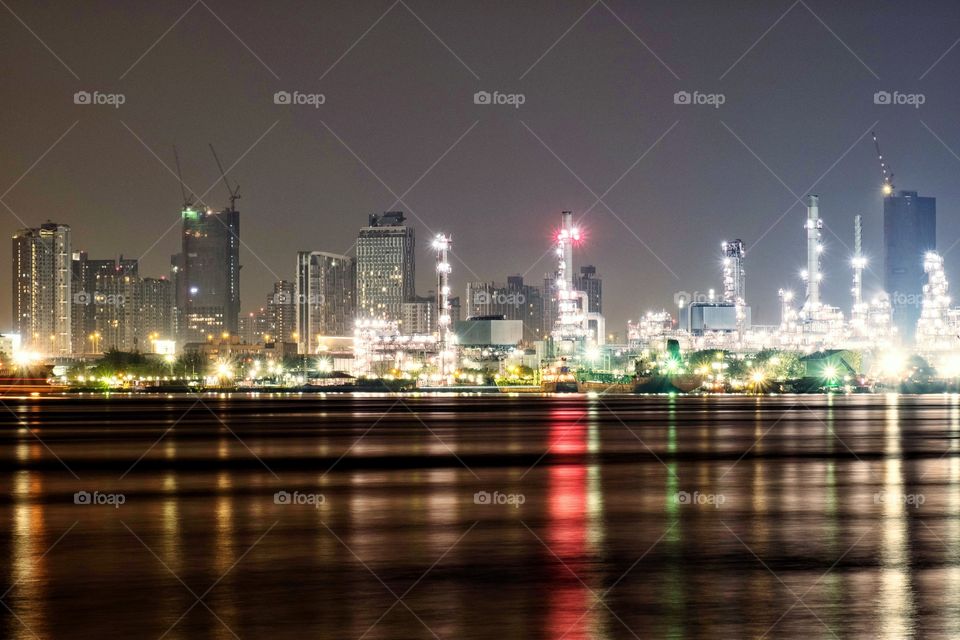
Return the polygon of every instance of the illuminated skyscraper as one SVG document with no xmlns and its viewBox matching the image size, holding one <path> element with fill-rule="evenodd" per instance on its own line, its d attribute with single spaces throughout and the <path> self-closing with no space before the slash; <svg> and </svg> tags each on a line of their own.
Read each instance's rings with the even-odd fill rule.
<svg viewBox="0 0 960 640">
<path fill-rule="evenodd" d="M 47 222 L 39 227 L 20 230 L 13 235 L 13 323 L 16 331 L 21 335 L 21 347 L 47 354 L 65 356 L 72 354 L 72 264 L 71 231 L 68 225 Z"/>
<path fill-rule="evenodd" d="M 273 292 L 268 296 L 267 307 L 270 327 L 269 331 L 277 342 L 293 342 L 296 331 L 296 319 L 295 286 L 293 282 L 281 280 L 274 284 Z"/>
<path fill-rule="evenodd" d="M 300 353 L 314 353 L 316 346 L 316 336 L 352 336 L 354 317 L 356 313 L 356 261 L 352 257 L 331 253 L 302 251 L 297 254 L 296 278 L 294 283 L 296 327 Z"/>
<path fill-rule="evenodd" d="M 932 197 L 920 197 L 916 191 L 900 191 L 895 195 L 884 196 L 884 286 L 891 299 L 893 308 L 893 320 L 901 337 L 907 342 L 913 342 L 916 326 L 921 314 L 921 303 L 926 277 L 924 271 L 924 259 L 927 252 L 936 250 L 936 199 Z"/>
<path fill-rule="evenodd" d="M 240 308 L 239 212 L 233 209 L 216 212 L 186 206 L 182 211 L 182 252 L 172 260 L 176 269 L 176 296 L 178 339 L 180 343 L 205 341 L 208 335 L 218 336 L 223 333 L 237 334 Z"/>
<path fill-rule="evenodd" d="M 401 211 L 369 215 L 369 225 L 361 229 L 357 243 L 357 312 L 360 316 L 400 321 L 402 313 L 402 303 L 412 301 L 415 295 L 415 236 L 413 228 L 404 225 L 405 218 Z"/>
</svg>

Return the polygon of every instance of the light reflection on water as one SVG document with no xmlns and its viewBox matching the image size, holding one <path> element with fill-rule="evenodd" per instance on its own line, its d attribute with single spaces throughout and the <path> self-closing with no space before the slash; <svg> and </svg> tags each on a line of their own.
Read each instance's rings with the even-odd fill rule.
<svg viewBox="0 0 960 640">
<path fill-rule="evenodd" d="M 49 406 L 41 398 L 24 408 L 43 443 L 11 421 L 2 427 L 4 537 L 0 538 L 5 614 L 0 637 L 272 637 L 616 638 L 625 637 L 950 637 L 960 634 L 960 457 L 950 449 L 960 433 L 958 397 L 748 398 L 569 398 L 417 398 L 391 413 L 392 398 L 316 402 L 217 400 L 217 414 L 239 436 L 237 440 L 203 407 L 157 442 L 192 400 L 131 403 L 134 413 L 105 418 L 96 405 Z M 72 504 L 78 490 L 125 494 L 121 508 Z M 314 506 L 275 504 L 274 493 L 281 490 L 323 494 L 324 501 Z M 524 495 L 522 506 L 474 503 L 477 491 Z M 721 505 L 680 503 L 679 492 L 723 497 Z M 81 478 L 77 481 L 59 464 L 58 456 Z"/>
</svg>

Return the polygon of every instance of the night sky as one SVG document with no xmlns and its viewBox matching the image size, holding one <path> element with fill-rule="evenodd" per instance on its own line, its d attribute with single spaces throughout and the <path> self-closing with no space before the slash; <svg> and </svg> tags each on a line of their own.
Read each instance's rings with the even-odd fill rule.
<svg viewBox="0 0 960 640">
<path fill-rule="evenodd" d="M 4 116 L 0 121 L 0 222 L 5 236 L 48 219 L 72 225 L 75 245 L 96 257 L 142 257 L 141 275 L 164 275 L 179 244 L 180 189 L 173 173 L 173 144 L 179 148 L 186 183 L 212 207 L 223 208 L 227 194 L 207 145 L 212 141 L 241 191 L 243 309 L 261 307 L 274 279 L 292 279 L 296 250 L 349 251 L 369 212 L 404 209 L 417 228 L 420 293 L 433 286 L 430 232 L 452 233 L 455 252 L 453 283 L 460 296 L 468 279 L 498 280 L 519 272 L 538 284 L 553 264 L 544 257 L 562 208 L 583 214 L 587 240 L 575 263 L 594 263 L 604 279 L 604 311 L 612 332 L 646 308 L 672 308 L 674 292 L 719 289 L 719 242 L 739 236 L 747 245 L 747 297 L 757 323 L 778 321 L 777 287 L 801 288 L 804 207 L 795 197 L 817 192 L 826 226 L 825 299 L 848 311 L 853 214 L 864 213 L 866 250 L 880 273 L 881 212 L 880 173 L 869 131 L 875 127 L 895 173 L 895 185 L 938 198 L 938 243 L 953 281 L 960 275 L 960 179 L 960 45 L 960 6 L 955 2 L 622 2 L 425 2 L 260 2 L 212 0 L 61 2 L 3 0 L 0 5 L 0 58 Z M 273 104 L 276 91 L 325 94 L 323 106 Z M 523 106 L 473 104 L 475 91 L 524 94 Z M 73 104 L 76 91 L 124 94 L 123 106 Z M 923 94 L 924 105 L 875 105 L 875 91 Z M 724 94 L 722 106 L 674 104 L 674 93 Z M 9 265 L 0 297 L 0 318 L 10 317 Z M 10 241 L 0 242 L 0 263 L 10 265 Z M 875 291 L 880 279 L 868 272 L 865 292 Z"/>
</svg>

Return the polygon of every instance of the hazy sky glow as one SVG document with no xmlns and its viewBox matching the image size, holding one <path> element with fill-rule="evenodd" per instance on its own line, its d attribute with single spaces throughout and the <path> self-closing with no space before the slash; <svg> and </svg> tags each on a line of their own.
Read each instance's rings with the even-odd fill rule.
<svg viewBox="0 0 960 640">
<path fill-rule="evenodd" d="M 172 144 L 179 147 L 186 183 L 216 209 L 227 199 L 207 143 L 213 142 L 241 191 L 243 309 L 262 305 L 274 279 L 291 278 L 297 249 L 346 252 L 370 212 L 401 208 L 418 228 L 421 291 L 432 286 L 430 232 L 452 233 L 455 253 L 453 285 L 461 295 L 467 279 L 502 280 L 514 272 L 539 282 L 552 265 L 544 257 L 562 208 L 582 216 L 587 238 L 576 263 L 593 262 L 604 279 L 604 308 L 612 331 L 643 309 L 671 307 L 674 292 L 719 289 L 719 242 L 739 236 L 747 245 L 747 296 L 758 322 L 777 320 L 776 288 L 801 288 L 803 195 L 817 192 L 826 223 L 825 300 L 848 309 L 853 214 L 864 213 L 866 250 L 880 273 L 881 206 L 878 167 L 869 133 L 875 127 L 896 175 L 895 185 L 938 198 L 938 241 L 953 279 L 960 271 L 959 120 L 960 7 L 954 2 L 845 2 L 576 2 L 223 2 L 8 2 L 0 11 L 4 152 L 0 158 L 0 216 L 7 239 L 17 228 L 51 219 L 72 225 L 75 245 L 96 257 L 142 257 L 141 274 L 163 275 L 179 243 L 180 190 L 173 174 Z M 324 94 L 324 105 L 274 104 L 277 91 Z M 523 105 L 474 104 L 476 91 L 522 94 Z M 874 104 L 877 91 L 922 95 L 922 106 Z M 76 91 L 123 95 L 122 106 L 73 103 Z M 677 91 L 722 94 L 723 105 L 675 104 Z M 9 323 L 10 293 L 0 296 L 0 313 Z M 0 262 L 10 265 L 10 240 L 0 243 Z M 869 272 L 865 281 L 868 294 L 880 281 Z"/>
</svg>

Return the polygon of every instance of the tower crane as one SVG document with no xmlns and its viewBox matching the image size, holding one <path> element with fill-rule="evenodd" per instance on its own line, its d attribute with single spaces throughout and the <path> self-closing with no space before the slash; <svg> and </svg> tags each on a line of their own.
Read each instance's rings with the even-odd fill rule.
<svg viewBox="0 0 960 640">
<path fill-rule="evenodd" d="M 173 149 L 175 164 L 177 171 L 177 175 L 180 185 L 183 201 L 183 208 L 186 209 L 193 205 L 193 200 L 191 196 L 188 196 L 182 176 L 181 167 L 177 148 L 174 144 Z"/>
<path fill-rule="evenodd" d="M 240 199 L 239 190 L 239 184 L 232 188 L 231 187 L 219 158 L 211 142 L 209 145 L 225 185 L 230 195 L 229 197 L 230 205 L 230 211 L 236 211 L 235 206 L 236 200 Z"/>
<path fill-rule="evenodd" d="M 882 191 L 884 196 L 889 196 L 893 194 L 895 187 L 892 181 L 894 176 L 890 166 L 885 161 L 881 151 L 877 136 L 875 132 L 871 132 L 876 151 L 881 168 L 882 174 Z"/>
</svg>

